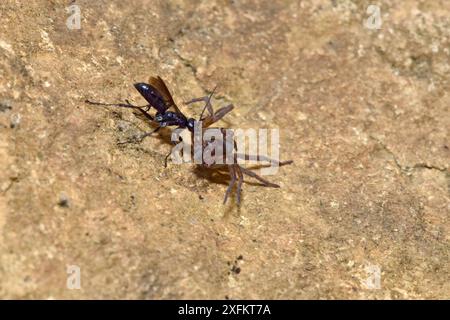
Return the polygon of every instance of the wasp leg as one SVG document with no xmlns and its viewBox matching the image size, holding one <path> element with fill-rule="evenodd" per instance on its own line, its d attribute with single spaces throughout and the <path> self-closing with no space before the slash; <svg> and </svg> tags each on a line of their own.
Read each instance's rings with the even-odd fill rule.
<svg viewBox="0 0 450 320">
<path fill-rule="evenodd" d="M 137 134 L 131 137 L 131 138 L 124 141 L 119 141 L 118 144 L 121 145 L 129 143 L 140 143 L 147 137 L 158 131 L 161 127 L 158 127 L 152 131 Z"/>
<path fill-rule="evenodd" d="M 170 155 L 172 154 L 173 148 L 172 148 L 169 153 L 165 156 L 164 165 L 165 168 L 167 168 L 167 162 Z M 180 143 L 184 141 L 183 140 L 181 137 L 177 137 L 179 138 L 179 142 L 172 141 L 172 143 L 174 146 L 174 147 Z M 179 127 L 178 129 L 180 129 Z"/>
</svg>

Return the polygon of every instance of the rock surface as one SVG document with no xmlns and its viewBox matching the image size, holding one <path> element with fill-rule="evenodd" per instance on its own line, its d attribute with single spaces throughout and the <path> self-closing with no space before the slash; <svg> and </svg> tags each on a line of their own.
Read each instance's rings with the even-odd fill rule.
<svg viewBox="0 0 450 320">
<path fill-rule="evenodd" d="M 449 234 L 450 20 L 450 1 L 380 1 L 381 30 L 365 27 L 370 1 L 186 1 L 75 1 L 81 11 L 81 30 L 67 28 L 69 1 L 4 1 L 0 2 L 0 212 L 0 298 L 124 298 L 137 299 L 211 298 L 218 299 L 375 298 L 379 299 L 450 298 L 449 273 Z M 112 102 L 128 99 L 139 104 L 144 103 L 131 84 L 146 80 L 151 75 L 160 75 L 167 81 L 177 102 L 204 95 L 218 84 L 215 107 L 231 103 L 237 108 L 219 125 L 237 128 L 280 128 L 281 158 L 295 160 L 269 179 L 281 185 L 280 189 L 265 188 L 252 183 L 244 184 L 243 203 L 239 209 L 233 201 L 221 205 L 227 183 L 188 164 L 163 166 L 164 155 L 170 150 L 169 129 L 140 143 L 120 145 L 116 143 L 151 127 L 127 109 L 86 106 L 84 99 Z M 80 268 L 81 290 L 70 289 L 71 276 L 67 272 L 74 265 Z M 187 114 L 198 115 L 200 107 L 182 107 Z"/>
</svg>

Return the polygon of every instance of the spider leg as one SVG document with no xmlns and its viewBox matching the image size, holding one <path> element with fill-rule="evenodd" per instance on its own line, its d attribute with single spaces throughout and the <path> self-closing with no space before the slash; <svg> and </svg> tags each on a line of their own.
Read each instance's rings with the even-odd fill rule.
<svg viewBox="0 0 450 320">
<path fill-rule="evenodd" d="M 232 104 L 230 104 L 226 106 L 219 109 L 219 110 L 214 113 L 213 118 L 213 122 L 216 122 L 222 118 L 228 113 L 234 109 L 234 105 Z"/>
<path fill-rule="evenodd" d="M 224 200 L 223 204 L 225 204 L 227 200 L 228 196 L 230 193 L 236 181 L 236 174 L 233 166 L 231 165 L 229 166 L 228 166 L 231 179 L 231 180 L 225 194 Z"/>
<path fill-rule="evenodd" d="M 266 186 L 270 187 L 279 188 L 280 186 L 276 184 L 272 183 L 253 172 L 240 166 L 241 171 L 245 174 L 254 178 L 261 182 Z"/>
<path fill-rule="evenodd" d="M 226 114 L 233 110 L 234 106 L 231 104 L 221 108 L 212 115 L 210 115 L 202 119 L 204 128 L 208 127 L 212 124 L 218 121 L 223 118 Z"/>
<path fill-rule="evenodd" d="M 203 96 L 205 97 L 195 98 L 186 102 L 183 103 L 187 105 L 190 104 L 197 102 L 201 102 L 202 101 L 206 103 L 206 107 L 210 115 L 213 116 L 214 114 L 214 112 L 212 106 L 210 102 L 210 100 L 209 96 Z"/>
<path fill-rule="evenodd" d="M 281 161 L 275 160 L 263 155 L 257 155 L 241 154 L 237 153 L 236 156 L 238 158 L 246 160 L 259 161 L 267 162 L 276 164 L 279 166 L 287 165 L 293 163 L 293 160 Z"/>
<path fill-rule="evenodd" d="M 240 204 L 241 196 L 241 190 L 242 184 L 244 181 L 244 179 L 242 171 L 239 169 L 241 169 L 237 164 L 236 169 L 238 176 L 237 193 L 237 201 L 238 205 Z"/>
</svg>

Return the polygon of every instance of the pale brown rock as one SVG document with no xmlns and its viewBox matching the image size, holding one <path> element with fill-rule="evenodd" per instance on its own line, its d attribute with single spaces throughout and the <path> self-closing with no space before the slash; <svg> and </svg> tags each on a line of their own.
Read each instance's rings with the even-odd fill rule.
<svg viewBox="0 0 450 320">
<path fill-rule="evenodd" d="M 110 298 L 151 299 L 186 298 L 341 299 L 360 298 L 395 299 L 432 298 L 449 299 L 449 147 L 450 3 L 446 1 L 379 1 L 383 23 L 380 30 L 369 30 L 363 26 L 369 1 L 201 1 L 77 1 L 82 13 L 81 30 L 69 30 L 66 25 L 68 1 L 5 1 L 0 2 L 0 138 L 0 298 Z M 151 75 L 160 75 L 167 81 L 178 103 L 202 95 L 219 84 L 215 106 L 232 103 L 237 107 L 220 125 L 247 128 L 281 128 L 281 158 L 295 160 L 269 179 L 283 186 L 276 190 L 245 183 L 241 209 L 232 202 L 221 205 L 226 186 L 207 179 L 190 164 L 163 166 L 163 158 L 170 148 L 167 130 L 161 138 L 148 138 L 141 144 L 118 146 L 117 142 L 150 127 L 129 110 L 85 106 L 85 98 L 110 102 L 128 100 L 144 103 L 131 84 L 146 80 Z M 381 289 L 368 289 L 363 283 L 369 276 L 365 268 L 371 265 L 381 268 Z M 68 265 L 80 266 L 81 290 L 69 290 L 66 285 Z M 182 107 L 187 114 L 199 114 L 200 107 Z"/>
</svg>

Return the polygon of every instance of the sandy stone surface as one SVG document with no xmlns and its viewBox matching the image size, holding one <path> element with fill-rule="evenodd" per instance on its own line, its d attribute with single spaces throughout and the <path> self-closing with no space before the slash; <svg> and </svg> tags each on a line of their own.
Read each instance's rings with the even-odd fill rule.
<svg viewBox="0 0 450 320">
<path fill-rule="evenodd" d="M 81 10 L 81 30 L 68 30 L 66 23 L 70 1 L 2 0 L 0 10 L 0 298 L 29 298 L 224 299 L 381 299 L 450 298 L 449 265 L 450 176 L 449 172 L 450 82 L 450 2 L 445 0 L 377 1 L 381 9 L 381 30 L 364 27 L 370 1 L 333 0 L 296 1 L 159 1 L 141 0 L 119 1 L 75 1 Z M 280 128 L 280 157 L 296 161 L 268 179 L 281 185 L 280 189 L 265 188 L 253 183 L 244 183 L 243 204 L 238 208 L 233 197 L 225 207 L 221 202 L 228 182 L 191 164 L 163 166 L 164 157 L 171 148 L 168 129 L 140 143 L 118 145 L 119 141 L 152 127 L 128 109 L 86 106 L 84 99 L 113 102 L 129 99 L 138 104 L 144 103 L 132 83 L 146 81 L 150 75 L 160 75 L 167 81 L 177 103 L 204 95 L 218 84 L 215 107 L 233 103 L 236 109 L 218 125 L 237 128 Z M 78 266 L 81 273 L 81 290 L 67 288 L 68 266 Z M 201 106 L 181 106 L 186 114 L 198 116 Z"/>
</svg>

